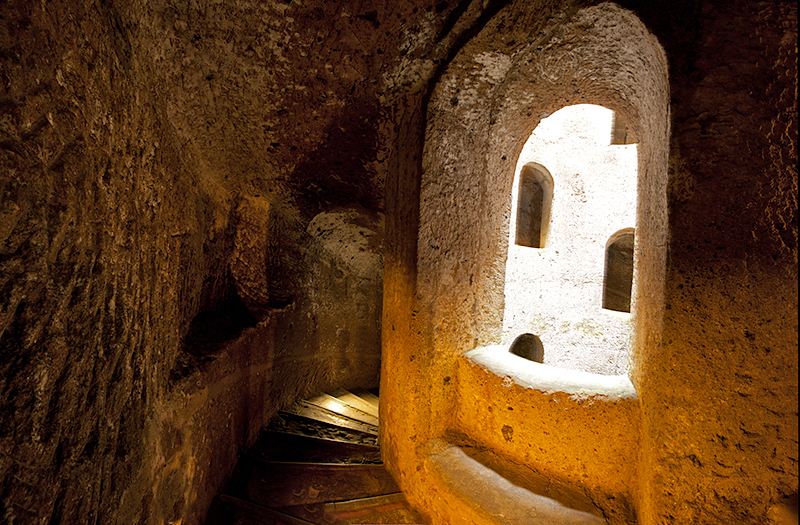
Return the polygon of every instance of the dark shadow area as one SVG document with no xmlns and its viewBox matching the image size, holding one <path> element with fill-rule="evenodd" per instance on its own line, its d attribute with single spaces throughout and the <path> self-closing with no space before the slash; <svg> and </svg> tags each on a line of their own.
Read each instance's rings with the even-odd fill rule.
<svg viewBox="0 0 800 525">
<path fill-rule="evenodd" d="M 236 339 L 245 328 L 256 326 L 257 320 L 248 310 L 237 294 L 233 294 L 223 301 L 216 309 L 202 312 L 193 319 L 179 351 L 174 365 L 170 373 L 170 380 L 175 381 L 191 374 L 204 363 L 212 359 L 212 355 L 220 350 L 229 342 Z"/>
</svg>

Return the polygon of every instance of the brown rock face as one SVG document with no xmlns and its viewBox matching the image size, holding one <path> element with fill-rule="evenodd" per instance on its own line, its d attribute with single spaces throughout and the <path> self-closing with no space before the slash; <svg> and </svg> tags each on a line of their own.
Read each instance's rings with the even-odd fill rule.
<svg viewBox="0 0 800 525">
<path fill-rule="evenodd" d="M 657 523 L 764 523 L 797 488 L 797 12 L 793 2 L 640 2 L 588 5 L 554 1 L 237 1 L 109 0 L 94 2 L 8 0 L 0 4 L 0 519 L 9 523 L 202 523 L 210 501 L 265 420 L 296 398 L 334 387 L 382 387 L 382 433 L 387 466 L 418 506 L 428 488 L 417 452 L 425 443 L 477 427 L 488 434 L 469 438 L 492 453 L 517 454 L 522 469 L 547 469 L 588 491 L 613 519 Z M 616 110 L 628 136 L 640 141 L 641 196 L 636 240 L 658 248 L 644 254 L 631 377 L 637 393 L 618 409 L 601 403 L 574 415 L 625 461 L 559 473 L 557 462 L 537 463 L 519 429 L 545 431 L 469 393 L 490 393 L 504 384 L 464 360 L 462 353 L 494 342 L 502 327 L 503 243 L 513 167 L 521 146 L 543 115 L 571 103 L 601 103 Z M 544 417 L 559 421 L 547 400 L 518 385 L 502 396 L 528 396 Z M 606 24 L 610 11 L 629 13 L 641 25 Z M 563 433 L 551 442 L 566 459 L 574 443 Z M 619 431 L 624 447 L 600 432 L 604 426 Z M 494 414 L 473 425 L 471 407 Z M 630 49 L 617 44 L 633 34 Z"/>
</svg>

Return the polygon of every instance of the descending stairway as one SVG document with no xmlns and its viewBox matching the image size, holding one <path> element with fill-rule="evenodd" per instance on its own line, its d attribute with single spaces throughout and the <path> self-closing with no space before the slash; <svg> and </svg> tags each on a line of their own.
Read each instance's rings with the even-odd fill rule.
<svg viewBox="0 0 800 525">
<path fill-rule="evenodd" d="M 382 465 L 377 439 L 378 429 L 378 397 L 366 390 L 347 391 L 338 390 L 295 403 L 290 409 L 278 413 L 262 431 L 256 444 L 241 456 L 231 480 L 220 495 L 215 498 L 206 521 L 206 525 L 286 525 L 405 524 L 422 523 L 422 518 L 410 508 L 402 493 Z"/>
</svg>

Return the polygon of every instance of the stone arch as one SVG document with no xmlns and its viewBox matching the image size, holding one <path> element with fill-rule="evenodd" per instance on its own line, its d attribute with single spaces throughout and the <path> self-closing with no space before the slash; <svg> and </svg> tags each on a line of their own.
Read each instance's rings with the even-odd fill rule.
<svg viewBox="0 0 800 525">
<path fill-rule="evenodd" d="M 552 176 L 544 166 L 536 163 L 528 163 L 522 168 L 520 175 L 515 227 L 515 244 L 535 248 L 545 248 L 549 226 L 554 184 Z"/>
<path fill-rule="evenodd" d="M 504 457 L 590 491 L 610 514 L 624 513 L 637 472 L 638 434 L 621 432 L 615 421 L 639 421 L 634 389 L 648 363 L 637 361 L 637 348 L 656 347 L 661 337 L 667 238 L 667 165 L 669 140 L 669 96 L 666 55 L 656 39 L 634 14 L 614 4 L 604 3 L 553 14 L 547 24 L 532 26 L 521 21 L 535 19 L 531 2 L 512 0 L 460 49 L 439 77 L 427 103 L 426 126 L 418 184 L 394 185 L 388 194 L 395 203 L 419 202 L 419 221 L 413 249 L 389 251 L 385 281 L 382 370 L 403 369 L 403 374 L 381 374 L 382 439 L 385 463 L 415 503 L 428 509 L 433 521 L 447 522 L 459 500 L 445 485 L 425 475 L 435 467 L 429 464 L 445 435 L 462 435 L 481 440 Z M 570 440 L 495 440 L 474 426 L 490 419 L 492 405 L 500 406 L 515 390 L 504 387 L 519 370 L 509 369 L 504 376 L 490 369 L 501 359 L 517 359 L 506 352 L 493 353 L 483 365 L 464 355 L 477 348 L 501 348 L 504 303 L 503 288 L 511 218 L 511 191 L 516 162 L 527 138 L 541 119 L 566 105 L 597 104 L 620 114 L 638 140 L 637 242 L 634 257 L 638 272 L 633 291 L 634 316 L 631 349 L 631 377 L 579 375 L 609 386 L 626 400 L 613 409 L 626 411 L 622 419 L 608 420 L 589 411 L 583 429 L 595 439 L 591 448 L 569 447 Z M 481 375 L 493 401 L 487 407 L 463 402 L 488 398 L 460 389 L 468 372 Z M 404 216 L 401 211 L 388 219 L 387 232 L 406 242 L 399 232 Z M 549 432 L 569 434 L 556 417 Z M 549 370 L 546 364 L 526 363 L 526 369 Z M 585 464 L 594 466 L 590 477 L 581 477 Z M 528 432 L 541 438 L 540 427 L 526 427 Z M 600 402 L 597 410 L 609 408 Z"/>
<path fill-rule="evenodd" d="M 605 267 L 603 285 L 603 308 L 623 312 L 631 312 L 631 293 L 634 274 L 634 263 L 633 258 L 635 239 L 634 228 L 626 228 L 615 233 L 609 238 L 605 248 Z"/>
<path fill-rule="evenodd" d="M 667 70 L 663 49 L 636 16 L 614 4 L 606 3 L 582 9 L 553 33 L 546 47 L 532 44 L 511 55 L 486 49 L 490 42 L 472 41 L 442 76 L 432 94 L 428 109 L 428 124 L 423 155 L 417 266 L 419 299 L 431 309 L 430 325 L 438 329 L 433 344 L 441 351 L 462 352 L 501 341 L 503 296 L 497 285 L 502 282 L 507 248 L 513 166 L 524 144 L 541 119 L 563 107 L 575 104 L 595 104 L 614 110 L 638 139 L 637 249 L 635 256 L 640 277 L 634 297 L 646 286 L 646 297 L 634 302 L 637 308 L 632 345 L 652 342 L 660 336 L 667 227 L 666 191 L 669 118 Z M 481 202 L 481 206 L 468 210 L 468 203 Z"/>
</svg>

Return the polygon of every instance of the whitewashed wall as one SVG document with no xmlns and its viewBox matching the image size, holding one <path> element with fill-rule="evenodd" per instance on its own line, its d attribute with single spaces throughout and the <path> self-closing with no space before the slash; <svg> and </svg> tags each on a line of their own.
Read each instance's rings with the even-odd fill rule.
<svg viewBox="0 0 800 525">
<path fill-rule="evenodd" d="M 605 249 L 608 239 L 617 231 L 636 226 L 637 145 L 610 145 L 613 111 L 594 105 L 576 105 L 564 108 L 542 120 L 526 143 L 517 162 L 513 188 L 508 260 L 506 270 L 503 342 L 509 345 L 517 335 L 528 332 L 539 336 L 544 346 L 544 362 L 550 365 L 608 375 L 626 373 L 628 366 L 627 352 L 630 328 L 630 315 L 603 309 L 602 302 Z M 545 166 L 554 179 L 554 188 L 547 244 L 543 249 L 514 245 L 519 174 L 524 165 L 532 162 Z"/>
</svg>

